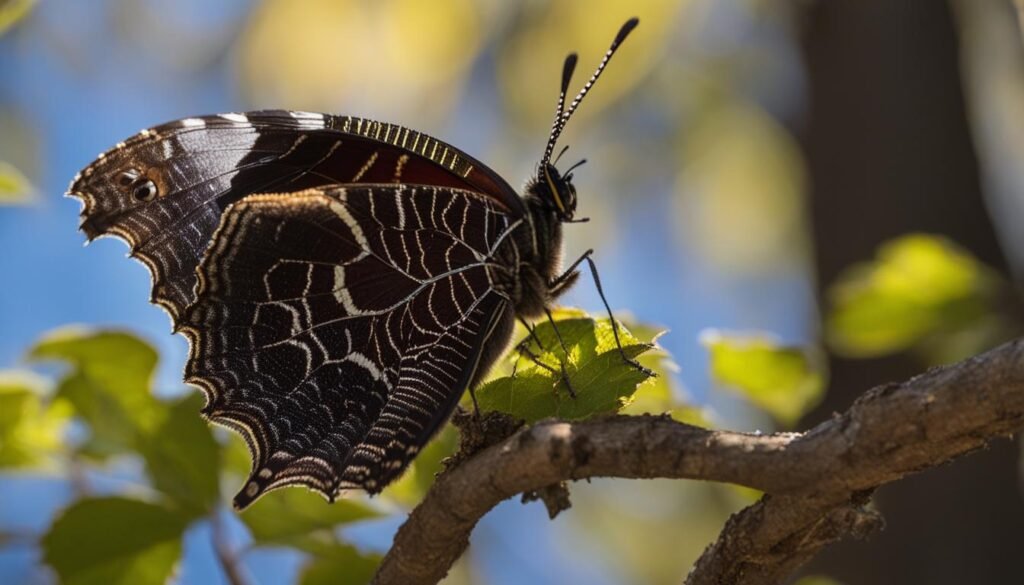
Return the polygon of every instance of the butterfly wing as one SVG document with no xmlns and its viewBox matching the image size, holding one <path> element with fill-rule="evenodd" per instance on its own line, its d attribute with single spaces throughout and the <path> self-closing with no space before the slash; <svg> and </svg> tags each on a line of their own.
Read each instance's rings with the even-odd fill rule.
<svg viewBox="0 0 1024 585">
<path fill-rule="evenodd" d="M 448 144 L 407 128 L 355 118 L 299 112 L 265 111 L 185 119 L 145 130 L 103 154 L 74 178 L 68 193 L 83 200 L 81 229 L 92 239 L 107 234 L 118 236 L 130 244 L 130 254 L 148 266 L 153 278 L 151 300 L 167 310 L 176 326 L 183 311 L 193 301 L 197 267 L 227 207 L 249 194 L 292 191 L 333 184 L 407 183 L 464 189 L 485 195 L 513 215 L 522 215 L 522 204 L 512 189 L 490 169 Z"/>
<path fill-rule="evenodd" d="M 487 349 L 507 344 L 513 320 L 510 304 L 496 281 L 494 250 L 516 221 L 493 200 L 471 192 L 447 188 L 392 185 L 315 188 L 304 192 L 246 197 L 229 207 L 198 269 L 197 299 L 182 315 L 182 330 L 192 342 L 186 378 L 206 390 L 206 416 L 239 431 L 248 441 L 254 460 L 252 474 L 234 502 L 241 509 L 270 489 L 301 483 L 332 499 L 345 488 L 362 488 L 374 494 L 396 477 L 450 414 L 465 389 L 488 368 L 496 353 Z"/>
</svg>

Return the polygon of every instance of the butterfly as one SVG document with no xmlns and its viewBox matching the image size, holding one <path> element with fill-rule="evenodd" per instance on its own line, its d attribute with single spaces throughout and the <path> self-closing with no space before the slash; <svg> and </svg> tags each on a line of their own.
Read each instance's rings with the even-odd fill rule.
<svg viewBox="0 0 1024 585">
<path fill-rule="evenodd" d="M 187 118 L 142 131 L 102 154 L 73 179 L 68 194 L 82 200 L 81 228 L 90 240 L 106 235 L 120 237 L 152 274 L 151 300 L 169 312 L 175 329 L 191 342 L 184 379 L 205 391 L 204 417 L 244 436 L 253 460 L 251 473 L 233 502 L 241 510 L 272 489 L 303 484 L 332 501 L 348 488 L 376 493 L 397 478 L 509 344 L 515 321 L 550 315 L 548 307 L 578 279 L 580 263 L 589 261 L 599 292 L 600 284 L 588 252 L 566 270 L 561 269 L 562 224 L 576 221 L 577 196 L 570 169 L 560 174 L 551 156 L 563 128 L 638 20 L 623 24 L 596 71 L 567 107 L 566 94 L 577 61 L 575 53 L 565 59 L 554 122 L 537 172 L 520 196 L 494 171 L 454 146 L 402 126 L 352 117 L 290 111 L 265 111 Z"/>
</svg>

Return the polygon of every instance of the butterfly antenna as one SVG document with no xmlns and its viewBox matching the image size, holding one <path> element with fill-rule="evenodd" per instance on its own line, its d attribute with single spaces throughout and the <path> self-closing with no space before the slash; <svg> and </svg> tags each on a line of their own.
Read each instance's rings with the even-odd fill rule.
<svg viewBox="0 0 1024 585">
<path fill-rule="evenodd" d="M 555 118 L 545 151 L 544 156 L 541 161 L 541 166 L 548 163 L 556 142 L 569 119 L 605 69 L 611 58 L 630 33 L 639 24 L 639 19 L 635 17 L 630 19 L 623 24 L 599 65 L 588 81 L 575 97 L 567 109 L 564 108 L 567 87 L 576 64 L 576 53 L 571 54 L 567 57 L 563 71 L 562 84 Z"/>
<path fill-rule="evenodd" d="M 579 167 L 587 162 L 587 159 L 582 159 L 571 166 L 562 173 L 564 176 L 568 176 L 573 170 Z"/>
<path fill-rule="evenodd" d="M 558 162 L 568 149 L 569 147 L 568 145 L 564 145 L 552 162 L 552 166 L 553 165 L 557 166 Z"/>
<path fill-rule="evenodd" d="M 563 120 L 563 110 L 569 83 L 570 82 L 577 63 L 577 55 L 574 53 L 570 53 L 564 62 L 561 86 L 554 119 L 544 155 L 541 160 L 542 167 L 549 162 L 555 146 L 558 137 L 564 124 Z"/>
</svg>

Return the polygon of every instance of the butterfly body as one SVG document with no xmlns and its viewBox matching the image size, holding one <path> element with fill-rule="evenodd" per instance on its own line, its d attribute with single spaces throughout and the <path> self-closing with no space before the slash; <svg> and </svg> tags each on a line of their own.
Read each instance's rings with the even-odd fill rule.
<svg viewBox="0 0 1024 585">
<path fill-rule="evenodd" d="M 577 279 L 576 270 L 561 274 L 562 224 L 572 220 L 577 199 L 570 175 L 563 177 L 547 159 L 568 115 L 561 112 L 568 77 L 564 74 L 556 126 L 537 174 L 520 197 L 497 173 L 455 147 L 409 128 L 360 118 L 278 110 L 187 118 L 145 130 L 102 154 L 74 178 L 68 192 L 83 201 L 80 227 L 90 240 L 107 234 L 122 238 L 152 273 L 151 300 L 169 312 L 175 330 L 187 336 L 191 347 L 184 377 L 206 393 L 205 417 L 240 432 L 250 448 L 254 467 L 234 503 L 242 509 L 273 488 L 302 484 L 331 499 L 351 487 L 377 493 L 398 475 L 452 413 L 464 391 L 479 381 L 509 343 L 515 320 L 538 317 Z M 630 20 L 616 39 L 612 51 L 636 22 Z M 607 61 L 611 51 L 572 107 L 581 99 Z"/>
</svg>

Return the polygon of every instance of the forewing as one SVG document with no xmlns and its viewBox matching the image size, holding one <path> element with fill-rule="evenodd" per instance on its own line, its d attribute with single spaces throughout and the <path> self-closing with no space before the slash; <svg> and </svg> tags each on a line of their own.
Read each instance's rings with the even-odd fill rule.
<svg viewBox="0 0 1024 585">
<path fill-rule="evenodd" d="M 271 488 L 302 483 L 332 499 L 342 488 L 357 487 L 375 493 L 397 475 L 451 412 L 461 394 L 482 368 L 481 349 L 511 314 L 507 300 L 492 284 L 494 266 L 489 257 L 496 243 L 512 228 L 512 218 L 491 200 L 471 192 L 440 188 L 379 185 L 355 188 L 318 188 L 296 193 L 248 196 L 228 208 L 198 271 L 197 299 L 182 317 L 182 329 L 192 343 L 186 378 L 206 390 L 205 415 L 242 433 L 254 457 L 252 473 L 234 502 L 243 508 Z"/>
<path fill-rule="evenodd" d="M 146 130 L 103 154 L 74 178 L 68 193 L 83 200 L 81 229 L 92 239 L 109 233 L 129 242 L 131 255 L 145 263 L 153 277 L 151 300 L 167 310 L 177 326 L 181 314 L 194 298 L 197 267 L 226 208 L 253 193 L 290 192 L 334 184 L 350 185 L 405 182 L 470 190 L 485 194 L 506 211 L 520 205 L 514 193 L 495 173 L 450 145 L 406 128 L 354 118 L 300 112 L 266 111 L 184 119 Z M 139 199 L 136 191 L 140 182 L 152 181 L 153 198 Z M 125 179 L 127 173 L 139 177 L 133 182 Z"/>
</svg>

